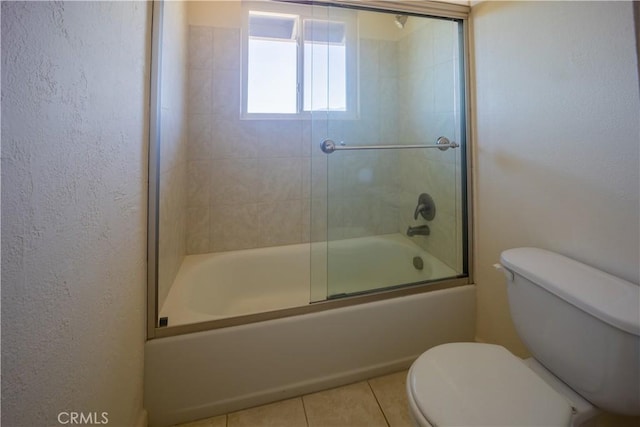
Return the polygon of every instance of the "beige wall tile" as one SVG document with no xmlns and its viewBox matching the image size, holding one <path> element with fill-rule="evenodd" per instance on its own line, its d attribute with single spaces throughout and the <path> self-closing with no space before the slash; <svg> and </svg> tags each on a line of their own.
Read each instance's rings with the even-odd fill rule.
<svg viewBox="0 0 640 427">
<path fill-rule="evenodd" d="M 197 26 L 190 26 L 189 31 L 189 68 L 196 69 L 204 69 L 211 70 L 213 65 L 213 30 L 211 27 Z"/>
<path fill-rule="evenodd" d="M 225 159 L 223 160 L 214 160 L 212 168 L 212 176 L 209 187 L 211 194 L 211 202 L 214 204 L 237 205 L 257 202 L 258 192 L 258 176 L 257 169 L 258 163 L 257 159 Z"/>
<path fill-rule="evenodd" d="M 324 198 L 315 198 L 303 200 L 302 225 L 302 242 L 310 240 L 313 242 L 323 241 L 327 241 L 327 200 Z"/>
<path fill-rule="evenodd" d="M 310 198 L 313 193 L 312 185 L 321 185 L 321 183 L 316 183 L 312 181 L 312 157 L 304 157 L 300 158 L 301 176 L 301 192 L 300 197 L 303 199 Z"/>
<path fill-rule="evenodd" d="M 160 159 L 160 173 L 164 173 L 172 168 L 179 167 L 184 168 L 187 144 L 187 135 L 185 123 L 186 119 L 186 113 L 184 105 L 177 105 L 171 109 L 163 108 L 161 112 L 160 124 L 161 128 Z"/>
<path fill-rule="evenodd" d="M 225 68 L 240 69 L 241 50 L 240 49 L 240 28 L 213 28 L 214 48 L 214 69 Z"/>
<path fill-rule="evenodd" d="M 280 212 L 285 217 L 262 218 L 258 237 L 254 244 L 262 246 L 270 242 L 295 243 L 326 235 L 326 225 L 321 231 L 310 214 L 302 220 L 303 201 L 329 196 L 330 226 L 334 238 L 355 237 L 406 230 L 406 223 L 393 217 L 401 214 L 400 186 L 415 186 L 427 179 L 424 162 L 409 155 L 410 167 L 404 165 L 395 153 L 346 152 L 330 158 L 319 152 L 319 141 L 328 137 L 354 145 L 402 142 L 424 142 L 427 127 L 423 113 L 428 110 L 435 119 L 435 77 L 424 70 L 434 66 L 432 41 L 420 41 L 419 36 L 434 31 L 426 24 L 418 32 L 400 42 L 412 47 L 422 42 L 430 53 L 414 59 L 406 49 L 398 51 L 396 42 L 363 39 L 361 53 L 361 113 L 358 121 L 240 120 L 239 32 L 235 29 L 192 27 L 191 42 L 207 50 L 205 40 L 213 39 L 212 68 L 208 75 L 204 69 L 191 69 L 192 91 L 197 87 L 204 91 L 191 112 L 189 155 L 190 160 L 215 159 L 210 168 L 209 198 L 200 192 L 208 190 L 198 185 L 205 176 L 201 168 L 190 173 L 190 192 L 191 207 L 208 201 L 214 205 L 239 205 L 249 203 L 264 203 L 269 212 Z M 224 239 L 214 244 L 213 236 L 220 227 L 212 215 L 210 221 L 210 246 L 219 250 L 232 244 Z M 289 202 L 297 201 L 295 220 L 287 225 L 285 218 L 291 218 L 292 212 L 272 203 L 285 200 Z M 402 59 L 413 67 L 403 69 L 415 84 L 401 83 L 397 77 L 404 71 L 398 63 Z M 207 67 L 209 50 L 199 57 L 192 45 L 193 63 Z M 449 122 L 434 120 L 428 131 L 437 133 Z M 398 123 L 402 110 L 407 113 L 406 125 L 410 127 L 400 132 Z M 205 98 L 211 91 L 212 97 L 210 105 Z M 267 228 L 276 234 L 272 236 L 265 235 Z M 245 247 L 249 239 L 240 244 L 231 246 Z M 428 84 L 424 84 L 425 76 L 431 76 Z M 414 209 L 413 202 L 407 204 L 409 210 Z M 423 192 L 412 188 L 411 193 Z"/>
<path fill-rule="evenodd" d="M 435 111 L 440 112 L 454 112 L 454 62 L 452 56 L 448 61 L 435 65 L 432 70 L 434 74 L 436 91 L 435 92 Z"/>
<path fill-rule="evenodd" d="M 189 113 L 196 113 L 207 114 L 211 112 L 212 104 L 212 74 L 210 70 L 198 69 L 191 69 L 189 74 L 189 88 L 188 92 L 189 108 Z"/>
<path fill-rule="evenodd" d="M 225 68 L 217 67 L 213 72 L 212 88 L 213 92 L 212 108 L 215 115 L 224 117 L 228 119 L 238 119 L 240 112 L 240 99 L 241 91 L 240 87 L 241 77 L 239 70 L 232 68 Z"/>
<path fill-rule="evenodd" d="M 257 204 L 258 215 L 255 219 L 259 225 L 259 232 L 258 245 L 261 247 L 283 245 L 298 243 L 302 242 L 302 220 L 303 206 L 301 200 L 293 200 Z"/>
<path fill-rule="evenodd" d="M 210 213 L 209 206 L 197 206 L 187 208 L 187 236 L 186 240 L 187 252 L 189 254 L 197 254 L 209 252 L 210 240 L 209 242 L 210 235 L 209 231 Z"/>
<path fill-rule="evenodd" d="M 207 206 L 209 203 L 209 193 L 208 189 L 210 184 L 212 171 L 212 162 L 204 160 L 205 161 L 189 161 L 187 165 L 188 170 L 187 187 L 187 207 L 202 206 Z"/>
<path fill-rule="evenodd" d="M 400 80 L 398 89 L 403 100 L 398 107 L 401 112 L 401 122 L 399 130 L 401 140 L 432 144 L 440 135 L 456 140 L 454 85 L 456 59 L 459 50 L 454 49 L 455 34 L 455 24 L 450 22 L 426 21 L 426 25 L 400 41 L 400 63 L 406 62 L 399 71 L 408 77 Z M 461 213 L 458 198 L 462 195 L 455 190 L 459 187 L 459 178 L 455 174 L 460 171 L 456 166 L 456 153 L 453 149 L 445 152 L 438 150 L 421 150 L 414 152 L 400 153 L 399 170 L 400 191 L 398 216 L 399 226 L 402 232 L 410 225 L 428 224 L 431 230 L 430 237 L 417 236 L 412 239 L 427 251 L 454 268 L 459 266 L 461 236 L 457 231 L 458 217 Z M 436 204 L 436 218 L 428 223 L 422 219 L 414 220 L 413 215 L 418 195 L 424 192 L 431 194 Z M 413 58 L 417 48 L 421 53 L 420 58 Z"/>
<path fill-rule="evenodd" d="M 257 247 L 258 243 L 258 211 L 257 204 L 241 204 L 237 205 L 212 205 L 210 212 L 210 250 L 213 252 L 253 248 Z"/>
<path fill-rule="evenodd" d="M 243 158 L 256 158 L 259 153 L 256 145 L 256 141 L 259 136 L 251 122 L 239 120 L 237 117 L 230 117 L 223 115 L 216 114 L 213 118 L 212 123 L 212 157 L 216 159 Z"/>
<path fill-rule="evenodd" d="M 208 160 L 212 158 L 212 120 L 210 115 L 206 114 L 190 114 L 188 120 L 189 120 L 188 129 L 187 160 Z"/>
<path fill-rule="evenodd" d="M 158 218 L 159 222 L 158 244 L 159 248 L 158 277 L 158 300 L 161 307 L 178 271 L 186 251 L 185 240 L 187 220 L 186 215 L 186 194 L 184 190 L 186 183 L 186 166 L 183 162 L 177 166 L 160 175 L 160 193 Z"/>
<path fill-rule="evenodd" d="M 253 121 L 258 136 L 256 144 L 261 157 L 300 157 L 302 154 L 302 147 L 301 140 L 303 137 L 303 121 L 299 120 L 261 120 L 257 121 Z"/>
<path fill-rule="evenodd" d="M 269 202 L 287 200 L 300 199 L 302 195 L 302 168 L 303 158 L 260 158 L 258 161 L 258 182 L 256 196 L 258 201 L 263 202 Z"/>
<path fill-rule="evenodd" d="M 160 124 L 161 128 L 160 137 L 159 218 L 158 231 L 159 249 L 158 272 L 158 305 L 162 306 L 181 264 L 186 251 L 186 203 L 188 131 L 187 122 L 187 91 L 188 71 L 187 66 L 188 28 L 185 22 L 186 5 L 173 4 L 166 7 L 170 10 L 165 19 L 162 44 L 164 60 L 161 67 L 162 93 L 159 100 L 161 107 Z"/>
</svg>

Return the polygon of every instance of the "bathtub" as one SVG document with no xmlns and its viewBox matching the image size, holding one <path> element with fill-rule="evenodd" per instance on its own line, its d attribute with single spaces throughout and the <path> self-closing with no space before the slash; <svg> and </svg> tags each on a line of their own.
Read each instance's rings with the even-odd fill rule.
<svg viewBox="0 0 640 427">
<path fill-rule="evenodd" d="M 306 305 L 313 301 L 393 286 L 453 277 L 457 274 L 453 269 L 416 245 L 408 238 L 400 234 L 383 235 L 309 244 L 301 244 L 218 253 L 186 256 L 160 311 L 160 317 L 167 318 L 169 326 L 179 325 L 265 312 Z M 419 257 L 424 265 L 419 271 L 413 265 L 413 257 Z"/>
<path fill-rule="evenodd" d="M 145 343 L 145 374 L 144 407 L 148 411 L 150 427 L 161 427 L 209 417 L 334 387 L 405 369 L 422 353 L 431 347 L 448 342 L 473 341 L 475 333 L 475 287 L 462 278 L 450 281 L 455 287 L 405 295 L 358 304 L 335 307 L 346 300 L 341 298 L 309 306 L 309 282 L 290 280 L 272 284 L 263 276 L 247 282 L 237 282 L 231 275 L 226 278 L 234 284 L 225 290 L 230 309 L 218 302 L 204 305 L 205 295 L 212 298 L 220 282 L 213 284 L 206 272 L 209 263 L 239 263 L 242 276 L 248 272 L 255 275 L 264 267 L 259 260 L 248 261 L 254 250 L 226 254 L 189 257 L 180 272 L 181 280 L 172 291 L 162 312 L 175 321 L 190 322 L 291 305 L 307 304 L 311 310 L 323 305 L 331 308 L 262 321 L 151 339 Z M 263 259 L 268 267 L 289 277 L 293 271 L 308 276 L 310 249 L 326 253 L 326 248 L 316 245 L 305 252 L 297 245 L 266 250 L 277 259 L 286 254 L 298 260 L 294 266 L 283 267 Z M 404 273 L 415 275 L 401 280 L 411 282 L 417 274 L 447 275 L 452 270 L 429 259 L 422 272 L 403 269 Z M 386 242 L 372 241 L 386 247 L 398 244 L 414 256 L 419 249 L 412 247 L 408 239 L 398 236 L 385 236 Z M 252 285 L 260 292 L 269 289 L 278 298 L 245 298 Z M 358 238 L 344 244 L 353 247 L 367 242 Z M 186 280 L 187 276 L 203 279 L 199 284 Z M 351 269 L 346 269 L 342 277 L 348 279 Z M 322 277 L 322 269 L 311 277 Z M 339 246 L 331 253 L 341 254 Z M 430 283 L 425 289 L 438 289 Z M 333 263 L 345 258 L 337 256 Z"/>
</svg>

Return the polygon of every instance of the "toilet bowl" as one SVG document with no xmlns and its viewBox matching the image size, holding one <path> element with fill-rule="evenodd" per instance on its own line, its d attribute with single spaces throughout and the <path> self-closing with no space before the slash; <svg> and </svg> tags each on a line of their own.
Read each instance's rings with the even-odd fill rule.
<svg viewBox="0 0 640 427">
<path fill-rule="evenodd" d="M 453 426 L 560 426 L 585 427 L 593 425 L 600 409 L 627 415 L 640 415 L 640 287 L 555 253 L 534 248 L 518 248 L 502 252 L 500 268 L 505 271 L 511 313 L 518 332 L 534 357 L 523 361 L 501 346 L 481 343 L 453 343 L 440 345 L 425 352 L 413 364 L 407 377 L 407 393 L 411 416 L 415 425 L 432 427 Z"/>
<path fill-rule="evenodd" d="M 476 343 L 453 343 L 438 346 L 422 354 L 411 367 L 407 380 L 407 392 L 412 420 L 416 426 L 425 427 L 448 426 L 543 426 L 548 427 L 563 426 L 586 427 L 600 411 L 567 387 L 533 359 L 522 360 L 512 354 L 502 346 Z"/>
</svg>

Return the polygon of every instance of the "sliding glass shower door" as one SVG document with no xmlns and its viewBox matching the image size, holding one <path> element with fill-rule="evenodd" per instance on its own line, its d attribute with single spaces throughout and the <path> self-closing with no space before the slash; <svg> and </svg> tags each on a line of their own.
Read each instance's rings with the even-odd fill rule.
<svg viewBox="0 0 640 427">
<path fill-rule="evenodd" d="M 312 154 L 311 159 L 311 300 L 316 301 L 463 276 L 467 273 L 466 244 L 466 191 L 462 54 L 462 27 L 458 21 L 411 15 L 330 7 L 316 7 L 312 22 L 305 27 L 305 64 L 312 64 L 305 76 L 305 93 L 310 96 Z"/>
<path fill-rule="evenodd" d="M 160 2 L 154 6 L 151 138 L 149 154 L 149 336 L 162 336 L 290 316 L 469 283 L 467 271 L 467 168 L 464 117 L 463 29 L 469 7 L 425 2 L 243 0 L 239 1 Z M 308 304 L 369 293 L 376 295 L 312 305 Z M 424 14 L 445 14 L 448 18 L 434 18 Z M 400 7 L 402 11 L 374 9 Z"/>
</svg>

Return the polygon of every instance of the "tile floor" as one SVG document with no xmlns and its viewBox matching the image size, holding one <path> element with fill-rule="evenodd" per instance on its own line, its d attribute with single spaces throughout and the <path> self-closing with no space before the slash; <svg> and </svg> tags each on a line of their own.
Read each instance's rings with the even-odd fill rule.
<svg viewBox="0 0 640 427">
<path fill-rule="evenodd" d="M 407 370 L 400 372 L 336 388 L 215 417 L 180 425 L 175 427 L 259 427 L 263 426 L 292 427 L 408 427 L 412 425 L 409 416 L 405 387 Z"/>
</svg>

